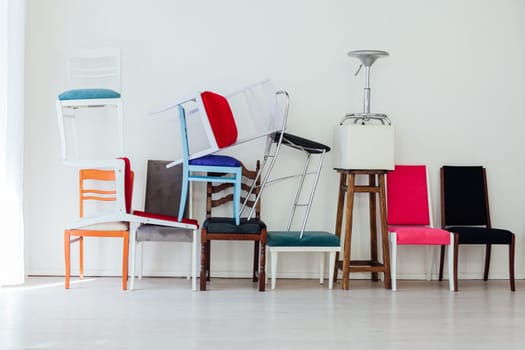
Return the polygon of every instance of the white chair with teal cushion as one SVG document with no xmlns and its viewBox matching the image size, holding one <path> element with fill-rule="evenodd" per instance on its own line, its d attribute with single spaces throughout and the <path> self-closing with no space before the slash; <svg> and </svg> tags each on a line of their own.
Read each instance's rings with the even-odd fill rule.
<svg viewBox="0 0 525 350">
<path fill-rule="evenodd" d="M 323 283 L 325 270 L 324 265 L 327 255 L 329 262 L 329 289 L 333 288 L 333 272 L 335 264 L 336 253 L 341 251 L 339 237 L 332 233 L 319 230 L 307 230 L 306 227 L 309 214 L 312 205 L 317 184 L 320 176 L 321 170 L 326 153 L 330 151 L 330 147 L 311 140 L 283 132 L 275 134 L 275 156 L 277 156 L 279 145 L 285 145 L 306 155 L 306 164 L 299 176 L 299 184 L 294 199 L 289 219 L 285 231 L 271 231 L 267 233 L 267 256 L 270 260 L 270 270 L 273 290 L 275 288 L 277 272 L 278 253 L 317 253 L 320 258 L 320 282 Z M 306 175 L 314 175 L 313 184 L 306 203 L 300 202 Z M 298 207 L 305 207 L 305 213 L 301 222 L 300 231 L 291 231 L 295 212 Z M 309 171 L 311 156 L 318 156 L 318 162 L 315 171 Z M 268 181 L 268 176 L 271 171 L 272 164 L 261 185 L 261 192 Z M 279 179 L 271 179 L 274 181 Z"/>
<path fill-rule="evenodd" d="M 333 289 L 333 274 L 335 263 L 336 253 L 341 251 L 340 242 L 339 237 L 332 233 L 324 231 L 304 231 L 301 238 L 301 231 L 271 231 L 267 233 L 266 253 L 270 260 L 271 288 L 275 289 L 276 284 L 278 255 L 280 253 L 315 253 L 319 254 L 320 262 L 320 282 L 322 285 L 324 281 L 325 265 L 325 261 L 328 256 L 329 263 L 328 273 L 329 283 L 329 289 Z"/>
<path fill-rule="evenodd" d="M 82 127 L 77 125 L 77 111 L 87 109 L 94 109 L 98 111 L 102 108 L 112 110 L 116 115 L 116 128 L 117 132 L 116 139 L 118 149 L 117 153 L 110 156 L 123 156 L 123 120 L 122 101 L 120 91 L 120 49 L 86 49 L 84 50 L 70 50 L 67 61 L 69 90 L 60 93 L 56 102 L 57 114 L 59 121 L 63 157 L 64 161 L 82 158 L 82 154 L 78 148 L 78 144 L 73 148 L 68 146 L 65 137 L 69 132 L 64 131 L 64 128 L 72 127 L 73 137 L 80 139 L 77 134 L 77 129 Z M 65 154 L 67 148 L 71 154 Z"/>
</svg>

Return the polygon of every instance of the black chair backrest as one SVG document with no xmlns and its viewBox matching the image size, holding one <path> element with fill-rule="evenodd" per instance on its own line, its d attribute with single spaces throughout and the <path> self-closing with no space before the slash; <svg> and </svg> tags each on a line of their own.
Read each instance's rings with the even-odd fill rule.
<svg viewBox="0 0 525 350">
<path fill-rule="evenodd" d="M 178 216 L 180 200 L 180 196 L 182 185 L 182 164 L 169 168 L 165 167 L 171 161 L 153 160 L 148 160 L 147 167 L 145 198 L 144 211 L 151 213 L 173 216 Z M 188 205 L 187 203 L 184 217 L 187 217 L 188 211 Z"/>
<path fill-rule="evenodd" d="M 461 226 L 480 225 L 490 227 L 490 216 L 489 212 L 485 169 L 481 166 L 443 166 L 441 170 L 442 218 L 442 227 L 455 226 Z"/>
<path fill-rule="evenodd" d="M 240 210 L 246 201 L 246 207 L 243 213 L 243 216 L 247 216 L 247 214 L 253 206 L 255 202 L 254 201 L 260 190 L 260 176 L 257 175 L 260 169 L 260 161 L 257 160 L 256 165 L 256 169 L 252 171 L 248 169 L 241 163 L 242 171 L 241 197 Z M 233 195 L 231 192 L 233 189 L 233 184 L 229 183 L 217 183 L 207 182 L 207 194 L 206 217 L 208 218 L 212 217 L 212 209 L 233 201 Z M 255 218 L 260 219 L 260 211 L 261 203 L 260 199 L 255 205 Z M 219 176 L 222 174 L 213 174 L 209 173 L 209 175 L 214 175 Z M 252 185 L 254 185 L 253 191 L 250 193 Z M 245 197 L 250 194 L 248 198 Z"/>
</svg>

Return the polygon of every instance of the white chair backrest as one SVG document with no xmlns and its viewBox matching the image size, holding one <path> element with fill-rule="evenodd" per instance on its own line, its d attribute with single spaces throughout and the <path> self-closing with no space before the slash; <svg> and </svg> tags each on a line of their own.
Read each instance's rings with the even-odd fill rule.
<svg viewBox="0 0 525 350">
<path fill-rule="evenodd" d="M 283 130 L 286 124 L 287 106 L 288 100 L 285 107 L 279 98 L 271 80 L 265 80 L 238 90 L 225 96 L 228 101 L 234 117 L 238 133 L 237 141 L 232 146 L 266 136 L 276 131 Z M 189 158 L 192 159 L 217 152 L 219 148 L 212 132 L 208 118 L 199 93 L 189 98 L 175 103 L 151 113 L 165 115 L 178 118 L 178 106 L 183 104 L 185 112 L 187 132 L 189 147 Z M 182 162 L 181 158 L 169 164 L 169 167 Z M 175 157 L 182 157 L 183 154 L 176 154 Z"/>
<path fill-rule="evenodd" d="M 68 69 L 69 89 L 105 88 L 119 92 L 121 91 L 120 80 L 120 49 L 116 48 L 99 48 L 95 49 L 76 49 L 69 52 L 67 63 Z"/>
<path fill-rule="evenodd" d="M 285 127 L 285 109 L 279 103 L 274 86 L 271 80 L 264 80 L 236 91 L 226 96 L 232 110 L 237 125 L 238 133 L 238 139 L 237 144 L 268 135 Z"/>
</svg>

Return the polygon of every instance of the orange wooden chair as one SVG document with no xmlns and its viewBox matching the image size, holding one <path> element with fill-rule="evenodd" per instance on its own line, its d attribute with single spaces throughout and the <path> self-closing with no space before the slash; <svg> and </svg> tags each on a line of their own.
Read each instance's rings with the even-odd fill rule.
<svg viewBox="0 0 525 350">
<path fill-rule="evenodd" d="M 80 220 L 64 231 L 65 265 L 65 288 L 69 290 L 71 270 L 70 257 L 71 244 L 79 241 L 79 258 L 80 262 L 79 271 L 80 279 L 82 279 L 84 271 L 83 250 L 84 237 L 115 237 L 123 239 L 122 274 L 122 289 L 127 290 L 128 268 L 129 233 L 129 221 L 118 221 L 118 216 L 114 212 L 130 211 L 133 177 L 133 173 L 128 166 L 125 171 L 124 178 L 124 186 L 118 181 L 115 170 L 99 169 L 79 169 Z M 87 216 L 87 206 L 96 214 Z"/>
</svg>

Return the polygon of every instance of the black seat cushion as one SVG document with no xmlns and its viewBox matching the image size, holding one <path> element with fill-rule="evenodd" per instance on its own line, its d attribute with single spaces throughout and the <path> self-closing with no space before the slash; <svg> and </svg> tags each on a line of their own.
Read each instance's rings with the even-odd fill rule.
<svg viewBox="0 0 525 350">
<path fill-rule="evenodd" d="M 245 218 L 240 218 L 240 225 L 235 225 L 235 221 L 234 218 L 226 217 L 212 217 L 205 220 L 202 227 L 206 228 L 208 233 L 227 233 L 250 234 L 256 234 L 261 233 L 262 229 L 266 228 L 266 224 L 259 219 L 253 218 L 249 220 Z"/>
<path fill-rule="evenodd" d="M 446 227 L 449 232 L 459 233 L 458 243 L 461 244 L 511 244 L 512 242 L 513 233 L 507 230 L 503 229 L 490 228 L 470 227 L 463 227 L 455 226 L 451 227 Z"/>
<path fill-rule="evenodd" d="M 324 152 L 328 152 L 331 150 L 329 146 L 304 138 L 288 133 L 284 133 L 283 138 L 283 144 L 293 148 L 301 149 L 311 154 L 318 154 Z M 276 143 L 278 141 L 281 134 L 276 132 L 273 136 Z"/>
</svg>

